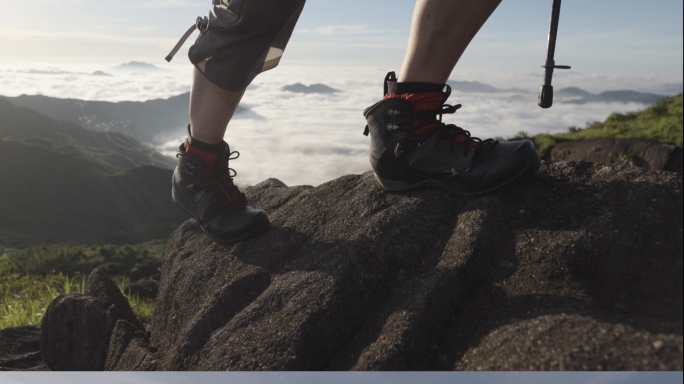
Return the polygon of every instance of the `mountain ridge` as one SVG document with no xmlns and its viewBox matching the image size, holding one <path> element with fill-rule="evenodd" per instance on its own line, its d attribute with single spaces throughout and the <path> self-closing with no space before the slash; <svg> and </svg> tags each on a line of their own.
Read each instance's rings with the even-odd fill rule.
<svg viewBox="0 0 684 384">
<path fill-rule="evenodd" d="M 121 134 L 92 132 L 74 124 L 54 119 L 24 107 L 17 107 L 5 100 L 0 100 L 0 180 L 11 180 L 0 185 L 0 245 L 20 248 L 45 243 L 70 242 L 79 244 L 98 243 L 135 243 L 166 237 L 186 216 L 171 203 L 169 188 L 174 159 L 165 157 Z"/>
<path fill-rule="evenodd" d="M 138 141 L 150 144 L 158 143 L 157 139 L 158 135 L 165 135 L 175 131 L 183 133 L 188 123 L 188 108 L 190 96 L 189 91 L 181 94 L 164 99 L 153 99 L 145 101 L 127 101 L 115 102 L 57 98 L 39 95 L 24 95 L 13 97 L 0 96 L 0 99 L 5 99 L 17 106 L 27 107 L 50 117 L 70 122 L 95 132 L 112 132 L 124 134 Z M 239 105 L 236 114 L 236 118 L 248 111 L 247 107 Z"/>
</svg>

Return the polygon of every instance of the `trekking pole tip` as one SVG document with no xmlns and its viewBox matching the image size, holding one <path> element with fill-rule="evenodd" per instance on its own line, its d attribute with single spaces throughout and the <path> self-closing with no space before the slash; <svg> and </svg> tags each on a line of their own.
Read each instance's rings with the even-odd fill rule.
<svg viewBox="0 0 684 384">
<path fill-rule="evenodd" d="M 550 108 L 553 103 L 553 86 L 549 85 L 541 85 L 538 98 L 538 106 L 542 108 Z"/>
</svg>

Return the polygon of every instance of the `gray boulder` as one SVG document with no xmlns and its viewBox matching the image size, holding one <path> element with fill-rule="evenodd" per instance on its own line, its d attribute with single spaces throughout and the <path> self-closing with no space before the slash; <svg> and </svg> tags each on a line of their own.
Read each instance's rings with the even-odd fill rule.
<svg viewBox="0 0 684 384">
<path fill-rule="evenodd" d="M 642 139 L 600 138 L 599 139 L 577 140 L 558 144 L 551 150 L 550 157 L 552 162 L 578 160 L 606 164 L 625 164 L 657 170 L 664 170 L 683 173 L 682 148 L 671 144 Z"/>
<path fill-rule="evenodd" d="M 274 227 L 266 235 L 234 245 L 217 244 L 205 235 L 194 220 L 185 221 L 170 238 L 149 335 L 120 320 L 110 332 L 105 368 L 115 370 L 630 370 L 682 370 L 682 178 L 679 174 L 618 165 L 609 166 L 582 162 L 545 163 L 535 176 L 487 196 L 466 198 L 431 189 L 399 193 L 386 192 L 376 187 L 371 173 L 345 176 L 316 187 L 289 187 L 272 180 L 246 190 L 252 204 L 268 211 Z"/>
<path fill-rule="evenodd" d="M 40 331 L 40 327 L 33 325 L 26 325 L 17 327 L 0 329 L 0 371 L 38 371 L 49 370 L 43 361 L 39 343 Z"/>
<path fill-rule="evenodd" d="M 103 370 L 105 363 L 110 348 L 109 341 L 117 321 L 125 321 L 138 331 L 144 331 L 144 327 L 136 318 L 126 299 L 107 275 L 95 268 L 86 280 L 85 295 L 69 294 L 58 296 L 48 307 L 41 323 L 40 348 L 45 362 L 51 370 Z"/>
</svg>

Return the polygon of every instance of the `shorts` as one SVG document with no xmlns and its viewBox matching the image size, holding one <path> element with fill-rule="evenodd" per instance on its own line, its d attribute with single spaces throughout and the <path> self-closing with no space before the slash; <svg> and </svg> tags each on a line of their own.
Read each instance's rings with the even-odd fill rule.
<svg viewBox="0 0 684 384">
<path fill-rule="evenodd" d="M 305 0 L 213 0 L 213 4 L 205 25 L 201 27 L 202 32 L 188 53 L 190 61 L 203 73 L 210 82 L 228 91 L 238 91 L 246 88 L 259 73 L 277 66 L 288 42 L 295 25 L 304 6 Z"/>
</svg>

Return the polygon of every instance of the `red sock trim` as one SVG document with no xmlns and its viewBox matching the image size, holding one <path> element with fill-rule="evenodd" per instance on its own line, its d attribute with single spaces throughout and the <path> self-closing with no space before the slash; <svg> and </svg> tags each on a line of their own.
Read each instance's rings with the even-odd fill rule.
<svg viewBox="0 0 684 384">
<path fill-rule="evenodd" d="M 186 153 L 187 153 L 203 162 L 206 166 L 212 167 L 215 165 L 220 154 L 215 152 L 210 152 L 199 149 L 197 147 L 191 146 L 189 140 L 186 138 L 184 142 L 184 146 Z"/>
<path fill-rule="evenodd" d="M 412 105 L 415 111 L 435 110 L 440 109 L 444 101 L 444 94 L 441 92 L 422 92 L 424 93 L 406 94 L 394 94 L 390 93 L 386 94 L 384 98 L 400 98 L 409 101 Z"/>
<path fill-rule="evenodd" d="M 439 110 L 444 102 L 444 94 L 441 92 L 423 92 L 419 93 L 394 94 L 390 93 L 385 95 L 384 99 L 393 98 L 399 98 L 409 101 L 417 112 L 429 110 Z M 429 134 L 435 127 L 437 123 L 427 125 L 411 132 L 411 136 L 419 136 Z M 444 139 L 455 144 L 462 144 L 468 141 L 466 134 Z M 475 148 L 478 144 L 474 142 L 465 144 L 470 148 Z M 433 133 L 430 137 L 435 139 L 439 139 L 439 133 Z M 417 120 L 412 122 L 412 126 L 415 127 L 418 122 Z"/>
</svg>

